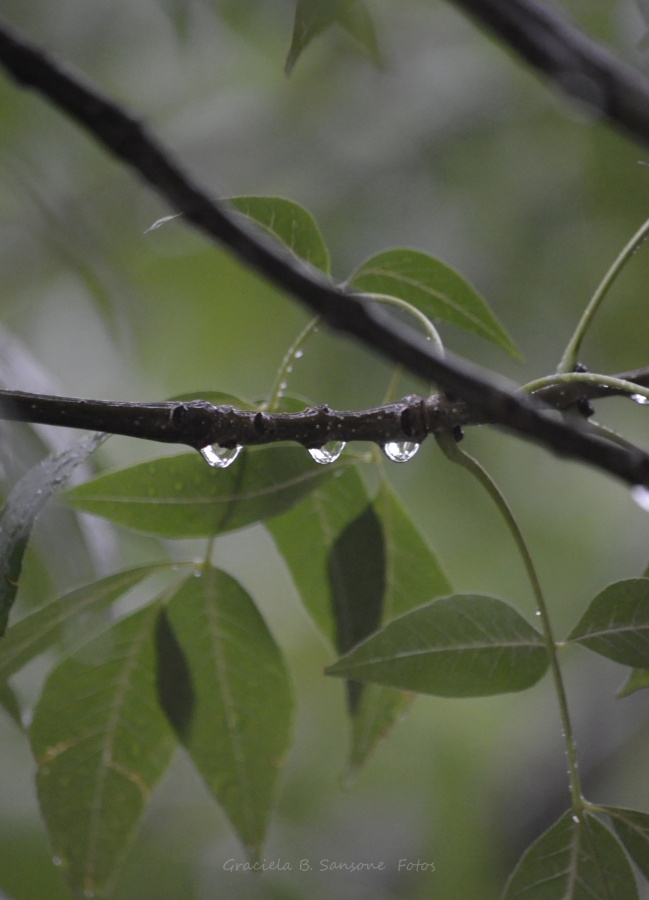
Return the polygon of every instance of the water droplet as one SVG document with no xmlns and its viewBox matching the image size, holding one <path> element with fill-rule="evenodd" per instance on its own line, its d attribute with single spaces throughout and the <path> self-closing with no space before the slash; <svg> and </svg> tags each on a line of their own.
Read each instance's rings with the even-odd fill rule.
<svg viewBox="0 0 649 900">
<path fill-rule="evenodd" d="M 340 456 L 345 446 L 345 442 L 337 441 L 332 441 L 318 448 L 310 448 L 308 452 L 317 463 L 324 465 L 335 462 Z"/>
<path fill-rule="evenodd" d="M 418 443 L 408 442 L 392 442 L 385 444 L 382 448 L 385 454 L 391 461 L 401 463 L 406 462 L 413 458 L 420 446 Z"/>
<path fill-rule="evenodd" d="M 579 824 L 580 823 L 580 819 L 578 815 L 577 814 L 573 814 L 572 816 L 572 820 L 575 824 Z"/>
<path fill-rule="evenodd" d="M 242 449 L 240 445 L 232 447 L 222 447 L 218 444 L 208 445 L 200 449 L 200 453 L 210 466 L 223 469 L 228 467 L 235 461 Z"/>
<path fill-rule="evenodd" d="M 631 400 L 640 405 L 649 405 L 649 397 L 641 394 L 632 394 L 628 396 Z"/>
<path fill-rule="evenodd" d="M 541 611 L 537 609 L 535 612 L 536 617 L 537 616 L 541 616 Z"/>
<path fill-rule="evenodd" d="M 649 489 L 641 485 L 636 485 L 631 490 L 631 495 L 634 501 L 644 510 L 649 512 Z"/>
<path fill-rule="evenodd" d="M 295 352 L 294 357 L 295 360 L 299 359 L 303 357 L 304 353 L 303 349 L 299 349 Z"/>
<path fill-rule="evenodd" d="M 145 230 L 144 234 L 147 234 L 151 232 L 160 228 L 160 227 L 168 222 L 181 216 L 183 214 L 179 213 L 165 216 L 155 221 L 150 227 Z"/>
<path fill-rule="evenodd" d="M 62 859 L 58 856 L 53 856 L 52 859 L 53 864 L 58 867 L 62 865 Z"/>
</svg>

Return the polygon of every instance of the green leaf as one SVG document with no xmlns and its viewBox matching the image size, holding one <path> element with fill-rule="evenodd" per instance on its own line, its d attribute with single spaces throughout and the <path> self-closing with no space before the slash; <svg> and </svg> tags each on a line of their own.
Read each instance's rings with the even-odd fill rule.
<svg viewBox="0 0 649 900">
<path fill-rule="evenodd" d="M 34 658 L 45 651 L 64 634 L 70 625 L 79 632 L 81 639 L 87 639 L 87 630 L 95 625 L 103 629 L 105 625 L 104 619 L 99 617 L 100 613 L 146 577 L 167 565 L 155 564 L 141 567 L 121 572 L 84 586 L 46 604 L 17 622 L 7 633 L 0 647 L 0 681 L 4 681 Z M 81 620 L 84 629 L 78 628 Z"/>
<path fill-rule="evenodd" d="M 355 0 L 357 1 L 345 7 L 341 12 L 338 18 L 339 24 L 351 35 L 373 63 L 379 67 L 383 66 L 384 62 L 372 16 L 363 0 Z"/>
<path fill-rule="evenodd" d="M 15 693 L 9 684 L 0 682 L 0 705 L 19 728 L 24 731 L 21 712 L 19 703 Z"/>
<path fill-rule="evenodd" d="M 506 885 L 502 900 L 614 900 L 637 900 L 638 896 L 634 876 L 628 860 L 615 836 L 592 815 L 584 814 L 583 818 L 575 822 L 568 811 L 526 851 Z"/>
<path fill-rule="evenodd" d="M 492 341 L 519 360 L 520 355 L 511 338 L 499 323 L 486 303 L 470 284 L 452 268 L 424 252 L 410 249 L 393 249 L 381 253 L 364 262 L 350 278 L 350 286 L 357 292 L 380 294 L 395 296 L 409 303 L 430 319 L 445 322 Z"/>
<path fill-rule="evenodd" d="M 340 534 L 366 508 L 369 498 L 363 481 L 355 465 L 340 472 L 337 476 L 318 486 L 303 503 L 286 513 L 267 522 L 266 526 L 272 537 L 289 570 L 296 588 L 307 610 L 318 627 L 335 647 L 336 631 L 328 570 L 328 562 L 330 549 Z"/>
<path fill-rule="evenodd" d="M 285 63 L 285 73 L 290 75 L 297 61 L 311 41 L 333 24 L 338 23 L 348 31 L 368 53 L 375 62 L 380 62 L 377 38 L 370 14 L 362 0 L 297 0 L 291 45 Z"/>
<path fill-rule="evenodd" d="M 649 879 L 649 815 L 635 810 L 612 807 L 605 807 L 605 811 L 610 817 L 614 829 L 627 851 L 643 874 L 645 878 Z"/>
<path fill-rule="evenodd" d="M 441 569 L 437 560 L 420 533 L 409 518 L 389 483 L 385 479 L 373 504 L 382 524 L 386 569 L 382 624 L 386 623 L 395 616 L 417 607 L 434 598 L 451 593 L 451 587 Z M 358 770 L 365 762 L 380 740 L 384 738 L 412 700 L 414 695 L 378 685 L 366 684 L 352 720 L 352 737 L 349 763 L 352 770 Z"/>
<path fill-rule="evenodd" d="M 60 864 L 75 897 L 105 895 L 113 880 L 154 787 L 170 763 L 176 742 L 157 701 L 155 682 L 155 651 L 153 635 L 160 605 L 156 603 L 122 621 L 86 645 L 76 655 L 63 661 L 49 676 L 36 709 L 31 730 L 32 749 L 37 763 L 37 787 L 41 810 L 49 832 L 53 855 Z"/>
<path fill-rule="evenodd" d="M 198 454 L 185 454 L 173 457 L 165 457 L 106 474 L 66 492 L 65 500 L 75 508 L 107 518 L 125 527 L 168 538 L 206 537 L 238 529 L 286 511 L 350 463 L 347 456 L 327 467 L 316 465 L 302 448 L 281 446 L 248 447 L 231 467 L 217 470 L 207 465 Z"/>
<path fill-rule="evenodd" d="M 327 570 L 336 634 L 335 647 L 340 654 L 346 652 L 378 628 L 381 622 L 385 588 L 385 554 L 382 527 L 372 507 L 369 503 L 362 512 L 345 527 L 328 551 Z M 358 707 L 362 685 L 354 681 L 347 681 L 349 707 L 353 714 Z"/>
<path fill-rule="evenodd" d="M 624 665 L 640 668 L 649 668 L 649 579 L 639 578 L 621 581 L 610 585 L 595 597 L 584 614 L 566 640 L 582 644 L 591 650 Z"/>
<path fill-rule="evenodd" d="M 251 856 L 256 857 L 265 835 L 278 777 L 289 743 L 292 719 L 292 696 L 290 683 L 281 654 L 252 600 L 236 581 L 222 571 L 207 567 L 200 577 L 192 577 L 183 583 L 169 602 L 167 609 L 168 620 L 184 655 L 193 685 L 194 707 L 190 723 L 181 733 L 181 738 L 198 770 L 224 810 Z"/>
<path fill-rule="evenodd" d="M 173 729 L 181 741 L 187 740 L 192 726 L 195 707 L 195 693 L 188 662 L 169 621 L 166 607 L 161 607 L 155 629 L 156 667 L 156 686 L 160 705 Z"/>
<path fill-rule="evenodd" d="M 351 743 L 348 762 L 348 779 L 353 779 L 359 772 L 379 743 L 386 738 L 399 718 L 403 715 L 415 698 L 414 694 L 376 684 L 364 684 L 358 703 L 351 720 Z"/>
<path fill-rule="evenodd" d="M 330 272 L 330 255 L 321 232 L 314 218 L 306 209 L 294 202 L 280 197 L 261 197 L 247 196 L 243 197 L 230 198 L 228 202 L 241 212 L 252 219 L 274 237 L 280 241 L 299 257 L 326 273 Z"/>
<path fill-rule="evenodd" d="M 440 599 L 398 617 L 327 669 L 328 674 L 372 682 L 422 693 L 459 697 L 480 696 L 522 690 L 535 684 L 546 671 L 548 664 L 544 640 L 512 607 L 494 598 L 476 595 L 458 595 Z"/>
<path fill-rule="evenodd" d="M 23 476 L 13 488 L 0 514 L 0 638 L 5 632 L 9 615 L 18 590 L 23 558 L 34 522 L 49 498 L 57 491 L 78 465 L 84 461 L 108 436 L 100 434 L 93 434 L 84 437 L 62 453 L 51 454 Z"/>
<path fill-rule="evenodd" d="M 383 526 L 387 567 L 386 583 L 383 623 L 436 597 L 450 594 L 452 589 L 437 559 L 427 543 L 404 509 L 400 500 L 387 480 L 383 480 L 374 504 Z"/>
<path fill-rule="evenodd" d="M 616 698 L 621 699 L 627 697 L 639 690 L 649 688 L 649 669 L 642 669 L 636 668 L 631 671 L 624 685 L 621 686 L 616 693 Z"/>
<path fill-rule="evenodd" d="M 374 582 L 382 586 L 380 625 L 400 613 L 450 591 L 450 587 L 435 557 L 403 509 L 389 484 L 384 481 L 373 504 L 375 517 L 368 518 L 369 494 L 355 466 L 347 470 L 312 493 L 306 501 L 287 513 L 268 522 L 267 527 L 287 565 L 301 599 L 314 621 L 333 646 L 338 647 L 338 633 L 334 611 L 333 584 L 331 577 L 332 549 L 344 534 L 365 515 L 370 525 L 365 540 L 373 532 L 385 572 L 381 577 L 372 565 Z M 352 768 L 359 768 L 411 699 L 400 691 L 366 685 L 357 700 L 352 718 L 352 742 L 350 760 Z M 368 548 L 363 550 L 348 543 L 349 557 L 344 567 L 339 566 L 336 577 L 339 602 L 344 595 L 350 604 L 358 599 L 358 586 L 363 580 Z M 364 589 L 361 593 L 371 608 L 374 602 Z M 377 534 L 376 522 L 380 523 L 382 538 Z M 350 581 L 347 585 L 342 580 L 343 572 Z"/>
</svg>

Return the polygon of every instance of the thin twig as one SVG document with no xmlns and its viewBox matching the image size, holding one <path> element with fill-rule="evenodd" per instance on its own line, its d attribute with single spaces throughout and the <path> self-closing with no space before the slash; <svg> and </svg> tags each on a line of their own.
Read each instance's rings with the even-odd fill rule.
<svg viewBox="0 0 649 900">
<path fill-rule="evenodd" d="M 584 429 L 548 417 L 543 406 L 506 388 L 497 378 L 449 355 L 441 360 L 421 336 L 380 309 L 346 294 L 314 269 L 278 247 L 229 208 L 213 199 L 203 188 L 184 173 L 164 147 L 141 122 L 88 83 L 83 77 L 62 65 L 0 22 L 0 63 L 17 82 L 34 89 L 89 131 L 107 149 L 132 168 L 193 225 L 225 246 L 244 263 L 300 301 L 333 328 L 344 331 L 421 378 L 433 382 L 460 398 L 486 421 L 497 423 L 550 449 L 559 455 L 579 459 L 633 484 L 649 485 L 649 456 L 639 451 L 631 452 L 590 435 Z"/>
</svg>

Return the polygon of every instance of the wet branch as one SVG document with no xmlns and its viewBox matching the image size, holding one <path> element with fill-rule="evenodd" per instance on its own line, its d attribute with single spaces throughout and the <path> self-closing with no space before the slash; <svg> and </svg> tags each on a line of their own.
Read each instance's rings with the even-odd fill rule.
<svg viewBox="0 0 649 900">
<path fill-rule="evenodd" d="M 546 407 L 510 390 L 495 376 L 485 373 L 467 362 L 449 356 L 440 359 L 422 336 L 376 307 L 346 294 L 314 269 L 283 250 L 226 205 L 215 200 L 182 170 L 161 143 L 137 118 L 101 93 L 79 74 L 66 67 L 0 22 L 0 63 L 17 83 L 35 90 L 90 132 L 105 148 L 130 167 L 189 222 L 230 250 L 236 257 L 317 314 L 331 327 L 349 334 L 426 381 L 433 382 L 460 399 L 483 421 L 499 424 L 542 445 L 560 455 L 591 464 L 631 484 L 649 485 L 649 455 L 623 448 L 589 434 L 587 430 L 547 416 Z M 153 415 L 165 414 L 159 405 L 153 406 Z M 135 430 L 142 421 L 141 412 L 135 414 Z"/>
<path fill-rule="evenodd" d="M 397 402 L 359 410 L 336 411 L 326 405 L 311 407 L 297 413 L 280 413 L 261 410 L 240 410 L 228 405 L 218 406 L 204 400 L 140 403 L 60 397 L 0 389 L 0 419 L 84 429 L 167 443 L 182 444 L 198 449 L 215 444 L 225 447 L 258 445 L 287 441 L 298 443 L 307 448 L 317 448 L 331 441 L 367 441 L 382 445 L 392 442 L 421 442 L 430 434 L 459 431 L 463 427 L 490 423 L 481 412 L 443 394 L 435 394 L 427 398 L 410 395 Z M 594 383 L 574 382 L 547 386 L 538 391 L 545 403 L 562 412 L 586 401 L 616 396 L 624 393 Z M 645 387 L 649 386 L 649 368 L 619 374 L 615 377 Z"/>
<path fill-rule="evenodd" d="M 610 51 L 587 36 L 565 15 L 538 0 L 450 0 L 453 4 L 506 44 L 518 56 L 549 79 L 557 88 L 584 107 L 591 109 L 595 117 L 604 119 L 641 143 L 649 145 L 649 78 L 615 57 Z"/>
<path fill-rule="evenodd" d="M 2 390 L 0 394 L 0 419 L 87 429 L 167 443 L 185 444 L 198 450 L 214 443 L 224 447 L 257 445 L 288 441 L 297 442 L 308 448 L 317 448 L 330 441 L 370 441 L 381 445 L 392 442 L 422 442 L 429 433 L 453 430 L 469 422 L 470 414 L 464 404 L 452 401 L 440 394 L 425 399 L 413 394 L 397 402 L 363 410 L 337 411 L 325 405 L 310 407 L 298 413 L 277 413 L 236 409 L 231 406 L 216 406 L 205 400 L 136 403 L 68 398 Z"/>
</svg>

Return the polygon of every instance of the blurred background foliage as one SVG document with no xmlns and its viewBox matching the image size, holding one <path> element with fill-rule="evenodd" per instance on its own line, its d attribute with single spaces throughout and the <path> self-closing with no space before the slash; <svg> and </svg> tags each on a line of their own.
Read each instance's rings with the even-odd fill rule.
<svg viewBox="0 0 649 900">
<path fill-rule="evenodd" d="M 575 110 L 444 2 L 371 0 L 385 64 L 380 70 L 362 58 L 346 33 L 334 27 L 312 44 L 287 81 L 282 69 L 292 30 L 292 0 L 116 0 L 109 4 L 4 0 L 4 16 L 147 119 L 193 174 L 220 196 L 282 194 L 313 212 L 332 251 L 334 275 L 343 280 L 364 258 L 390 246 L 414 246 L 438 256 L 470 278 L 508 328 L 525 357 L 522 366 L 472 336 L 443 331 L 448 347 L 521 383 L 552 372 L 579 314 L 609 264 L 649 213 L 648 152 L 605 128 L 591 110 Z M 333 655 L 314 631 L 266 534 L 261 528 L 218 539 L 215 559 L 252 593 L 287 655 L 298 693 L 297 739 L 284 776 L 265 857 L 294 868 L 257 877 L 226 871 L 224 862 L 244 858 L 223 817 L 181 756 L 154 799 L 116 889 L 117 898 L 413 898 L 495 897 L 523 847 L 569 802 L 558 718 L 549 679 L 522 695 L 465 702 L 421 697 L 348 791 L 339 784 L 347 752 L 342 684 L 321 674 Z M 0 85 L 0 378 L 11 388 L 117 399 L 160 399 L 186 391 L 222 390 L 253 399 L 268 393 L 284 351 L 307 319 L 301 310 L 176 220 L 151 233 L 145 230 L 168 209 L 59 114 L 2 78 Z M 590 598 L 608 582 L 641 574 L 649 558 L 648 521 L 621 485 L 494 430 L 472 429 L 464 446 L 483 461 L 504 489 L 530 541 L 560 635 L 573 626 Z M 509 537 L 487 499 L 429 443 L 408 466 L 389 468 L 405 504 L 437 552 L 455 589 L 496 594 L 532 614 L 530 591 Z M 648 809 L 646 692 L 618 702 L 614 696 L 626 673 L 602 658 L 572 649 L 564 660 L 587 794 L 593 800 Z M 39 523 L 22 590 L 22 610 L 92 575 L 162 555 L 191 556 L 192 544 L 164 546 L 86 520 L 80 524 L 53 506 Z M 67 896 L 52 864 L 36 804 L 28 743 L 0 710 L 0 890 L 16 900 Z M 379 403 L 392 375 L 390 367 L 342 338 L 318 334 L 293 375 L 291 391 L 340 407 Z M 612 372 L 647 364 L 649 255 L 641 249 L 615 288 L 586 342 L 583 359 L 592 370 Z M 649 53 L 640 46 L 648 24 L 634 0 L 564 0 L 562 7 L 639 69 L 649 72 Z M 68 445 L 70 432 L 1 424 L 1 461 L 8 484 L 51 447 Z M 646 445 L 648 411 L 620 398 L 599 404 L 596 417 Z M 165 452 L 165 448 L 115 437 L 102 448 L 94 465 L 105 468 Z M 385 862 L 386 872 L 320 872 L 320 861 Z M 39 662 L 15 683 L 28 708 L 46 669 Z M 398 872 L 398 860 L 434 862 L 435 872 Z M 401 391 L 426 389 L 403 378 Z M 304 858 L 313 870 L 297 872 Z"/>
</svg>

